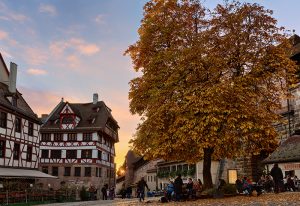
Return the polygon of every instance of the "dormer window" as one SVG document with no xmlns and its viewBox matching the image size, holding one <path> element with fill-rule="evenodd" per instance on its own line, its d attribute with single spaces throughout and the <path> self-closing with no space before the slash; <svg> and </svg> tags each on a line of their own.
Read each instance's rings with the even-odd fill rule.
<svg viewBox="0 0 300 206">
<path fill-rule="evenodd" d="M 78 124 L 80 120 L 80 119 L 72 109 L 70 105 L 67 103 L 64 107 L 60 113 L 60 116 L 59 120 L 61 130 L 62 129 L 75 129 L 75 128 Z"/>
</svg>

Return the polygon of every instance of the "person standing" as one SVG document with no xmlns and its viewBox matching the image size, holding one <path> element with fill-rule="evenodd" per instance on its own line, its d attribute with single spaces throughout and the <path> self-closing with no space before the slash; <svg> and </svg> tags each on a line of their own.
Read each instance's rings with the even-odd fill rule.
<svg viewBox="0 0 300 206">
<path fill-rule="evenodd" d="M 174 183 L 174 184 L 175 200 L 178 201 L 180 201 L 181 197 L 182 191 L 183 182 L 181 178 L 181 174 L 178 174 L 178 175 L 175 180 Z"/>
<path fill-rule="evenodd" d="M 102 194 L 103 200 L 107 200 L 107 190 L 108 186 L 106 183 L 102 188 L 101 190 Z"/>
<path fill-rule="evenodd" d="M 279 193 L 282 189 L 283 181 L 283 174 L 281 168 L 280 169 L 277 163 L 275 163 L 270 173 L 273 178 L 275 186 L 275 190 L 274 188 L 275 193 Z"/>
<path fill-rule="evenodd" d="M 139 182 L 138 181 L 137 187 L 139 199 L 140 203 L 143 199 L 144 202 L 145 192 L 145 188 L 146 186 L 149 191 L 149 188 L 145 180 L 144 181 L 144 177 L 143 176 Z"/>
</svg>

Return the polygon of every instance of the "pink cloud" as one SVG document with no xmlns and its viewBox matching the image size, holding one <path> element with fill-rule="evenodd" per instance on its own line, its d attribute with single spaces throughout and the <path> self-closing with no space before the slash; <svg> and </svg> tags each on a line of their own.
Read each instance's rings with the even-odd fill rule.
<svg viewBox="0 0 300 206">
<path fill-rule="evenodd" d="M 53 55 L 57 56 L 61 56 L 65 51 L 65 50 L 70 49 L 71 51 L 80 53 L 80 54 L 89 56 L 94 54 L 100 51 L 100 48 L 95 44 L 89 43 L 82 39 L 78 38 L 71 38 L 70 40 L 66 41 L 60 41 L 52 42 L 49 47 Z"/>
<path fill-rule="evenodd" d="M 31 68 L 27 70 L 28 75 L 29 74 L 36 75 L 46 75 L 47 73 L 47 71 L 46 70 L 38 69 Z"/>
<path fill-rule="evenodd" d="M 25 48 L 25 54 L 24 52 L 25 58 L 25 60 L 31 65 L 41 65 L 46 63 L 48 59 L 48 55 L 47 54 L 44 50 L 38 48 L 34 48 L 28 47 L 30 48 Z"/>
<path fill-rule="evenodd" d="M 0 20 L 11 21 L 23 22 L 29 19 L 28 17 L 22 14 L 18 13 L 14 12 L 16 11 L 11 10 L 2 2 L 0 2 L 0 11 L 1 15 L 0 16 Z"/>
<path fill-rule="evenodd" d="M 8 38 L 8 33 L 4 31 L 1 31 L 0 29 L 0 40 L 4 40 L 4 39 Z"/>
<path fill-rule="evenodd" d="M 70 67 L 74 69 L 74 68 L 78 68 L 79 67 L 81 63 L 79 58 L 77 56 L 73 55 L 68 55 L 70 56 L 67 56 L 66 60 L 67 60 Z"/>
<path fill-rule="evenodd" d="M 65 94 L 62 94 L 45 91 L 37 90 L 32 89 L 24 87 L 20 87 L 19 90 L 23 95 L 24 98 L 33 110 L 34 112 L 40 116 L 42 114 L 49 114 L 61 100 L 61 98 L 63 98 L 68 101 L 71 102 L 80 102 L 79 98 L 75 98 L 70 96 L 65 96 Z"/>
</svg>

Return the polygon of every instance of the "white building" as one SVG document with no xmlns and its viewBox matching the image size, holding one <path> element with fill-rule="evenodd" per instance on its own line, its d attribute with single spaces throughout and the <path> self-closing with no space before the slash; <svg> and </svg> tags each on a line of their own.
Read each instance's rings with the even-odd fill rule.
<svg viewBox="0 0 300 206">
<path fill-rule="evenodd" d="M 115 165 L 114 161 L 115 153 L 115 149 L 114 145 L 118 140 L 118 131 L 119 127 L 116 121 L 113 117 L 110 110 L 103 101 L 98 101 L 98 95 L 94 94 L 92 103 L 72 103 L 61 101 L 46 119 L 41 129 L 41 142 L 40 147 L 41 151 L 40 170 L 44 172 L 58 177 L 59 180 L 50 182 L 51 186 L 55 189 L 59 188 L 62 181 L 67 183 L 76 185 L 79 187 L 84 186 L 89 187 L 92 185 L 100 191 L 102 186 L 107 183 L 110 186 L 115 186 Z"/>
<path fill-rule="evenodd" d="M 14 62 L 10 64 L 10 73 L 1 55 L 0 53 L 0 184 L 5 187 L 3 181 L 8 178 L 11 181 L 15 181 L 20 190 L 29 187 L 29 184 L 33 183 L 35 178 L 52 177 L 37 171 L 40 151 L 39 147 L 40 141 L 39 131 L 41 123 L 35 114 L 19 92 L 16 87 L 17 71 L 17 66 Z M 17 178 L 23 178 L 21 181 Z"/>
</svg>

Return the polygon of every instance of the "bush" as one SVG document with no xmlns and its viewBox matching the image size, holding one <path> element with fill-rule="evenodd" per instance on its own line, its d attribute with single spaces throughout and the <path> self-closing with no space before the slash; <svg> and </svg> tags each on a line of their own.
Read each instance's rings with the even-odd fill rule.
<svg viewBox="0 0 300 206">
<path fill-rule="evenodd" d="M 217 193 L 217 189 L 215 188 L 212 188 L 204 190 L 201 194 L 203 195 L 207 195 L 212 196 Z"/>
<path fill-rule="evenodd" d="M 232 184 L 227 184 L 223 186 L 222 190 L 224 194 L 229 194 L 233 195 L 236 194 L 236 190 L 237 192 L 236 187 L 236 186 Z"/>
<path fill-rule="evenodd" d="M 195 168 L 190 168 L 192 169 L 189 169 L 187 173 L 189 176 L 193 176 L 195 174 L 196 170 Z"/>
<path fill-rule="evenodd" d="M 170 173 L 170 177 L 174 178 L 176 175 L 176 171 L 171 171 Z"/>
</svg>

